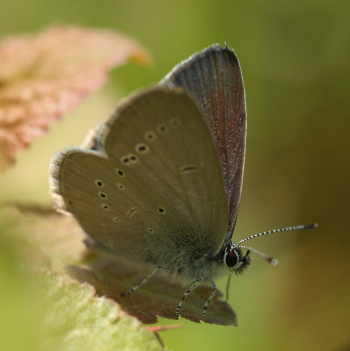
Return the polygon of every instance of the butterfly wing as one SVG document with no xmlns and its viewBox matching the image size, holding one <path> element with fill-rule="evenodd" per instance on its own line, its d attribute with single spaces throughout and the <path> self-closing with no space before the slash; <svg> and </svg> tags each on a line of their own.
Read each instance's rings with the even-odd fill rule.
<svg viewBox="0 0 350 351">
<path fill-rule="evenodd" d="M 245 154 L 246 130 L 246 117 L 245 94 L 242 75 L 238 59 L 233 51 L 229 48 L 216 44 L 193 56 L 176 66 L 165 78 L 161 83 L 170 86 L 181 86 L 191 93 L 199 102 L 205 112 L 207 123 L 211 130 L 216 145 L 223 170 L 229 213 L 228 237 L 231 238 L 237 217 L 241 195 Z"/>
<path fill-rule="evenodd" d="M 123 104 L 105 125 L 99 129 L 99 138 L 97 150 L 92 150 L 81 148 L 70 148 L 57 154 L 51 164 L 51 179 L 52 191 L 57 194 L 65 209 L 76 217 L 84 231 L 113 252 L 141 261 L 149 261 L 159 265 L 179 266 L 185 257 L 205 255 L 214 256 L 220 249 L 225 238 L 228 213 L 221 167 L 209 130 L 202 117 L 203 113 L 191 97 L 181 89 L 171 90 L 165 87 L 158 86 L 139 93 Z"/>
</svg>

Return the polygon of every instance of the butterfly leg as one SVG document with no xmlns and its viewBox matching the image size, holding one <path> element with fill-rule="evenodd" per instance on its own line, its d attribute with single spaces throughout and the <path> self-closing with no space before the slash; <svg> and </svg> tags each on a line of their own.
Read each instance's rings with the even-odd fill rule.
<svg viewBox="0 0 350 351">
<path fill-rule="evenodd" d="M 204 308 L 202 313 L 202 317 L 201 318 L 203 319 L 205 315 L 206 311 L 206 310 L 208 306 L 215 294 L 218 288 L 214 281 L 210 279 L 210 283 L 212 284 L 213 288 L 213 290 L 204 306 Z"/>
<path fill-rule="evenodd" d="M 228 302 L 229 298 L 229 290 L 232 274 L 231 272 L 228 277 L 228 278 L 226 286 L 226 297 L 225 301 Z"/>
<path fill-rule="evenodd" d="M 198 277 L 186 292 L 185 292 L 182 299 L 177 307 L 176 312 L 176 319 L 178 319 L 179 318 L 181 306 L 183 302 L 189 293 L 190 293 L 195 289 L 199 282 L 203 280 L 202 276 L 201 278 L 200 276 L 199 279 Z"/>
<path fill-rule="evenodd" d="M 163 267 L 159 266 L 153 270 L 146 278 L 141 281 L 141 283 L 140 283 L 130 290 L 126 292 L 120 294 L 120 296 L 124 296 L 129 294 L 133 292 L 141 286 L 151 277 L 160 269 Z"/>
</svg>

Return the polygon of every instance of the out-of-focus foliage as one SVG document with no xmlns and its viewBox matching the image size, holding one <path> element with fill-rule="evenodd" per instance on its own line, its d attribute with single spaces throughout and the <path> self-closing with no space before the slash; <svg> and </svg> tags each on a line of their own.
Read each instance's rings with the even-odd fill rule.
<svg viewBox="0 0 350 351">
<path fill-rule="evenodd" d="M 34 140 L 45 133 L 49 125 L 76 106 L 89 93 L 101 87 L 107 78 L 107 71 L 113 67 L 123 64 L 129 58 L 133 58 L 144 64 L 149 61 L 148 54 L 135 42 L 126 36 L 114 31 L 86 29 L 82 27 L 61 25 L 52 27 L 35 35 L 7 36 L 0 42 L 0 158 L 0 171 L 6 169 L 13 161 L 15 154 Z"/>
<path fill-rule="evenodd" d="M 0 251 L 0 278 L 4 288 L 0 291 L 0 310 L 2 314 L 0 329 L 1 335 L 0 350 L 63 350 L 140 350 L 160 350 L 161 346 L 155 335 L 135 318 L 126 314 L 116 302 L 106 296 L 96 297 L 94 286 L 87 284 L 80 284 L 72 279 L 66 272 L 66 265 L 75 263 L 84 257 L 85 247 L 81 240 L 81 231 L 77 224 L 54 211 L 35 206 L 3 206 L 0 210 L 2 235 L 0 239 L 1 246 L 4 251 Z"/>
</svg>

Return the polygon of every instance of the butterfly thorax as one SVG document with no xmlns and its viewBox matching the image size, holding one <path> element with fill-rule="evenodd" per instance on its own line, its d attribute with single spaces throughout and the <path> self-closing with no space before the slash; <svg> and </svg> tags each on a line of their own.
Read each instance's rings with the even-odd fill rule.
<svg viewBox="0 0 350 351">
<path fill-rule="evenodd" d="M 217 254 L 211 253 L 206 246 L 202 247 L 188 245 L 185 247 L 179 247 L 178 250 L 168 250 L 164 252 L 156 257 L 150 254 L 147 259 L 147 261 L 161 267 L 171 273 L 185 283 L 190 282 L 198 278 L 203 278 L 203 281 L 206 281 L 223 276 L 229 272 L 238 274 L 242 274 L 245 269 L 249 266 L 251 259 L 248 252 L 244 255 L 241 249 L 233 242 L 229 242 Z"/>
</svg>

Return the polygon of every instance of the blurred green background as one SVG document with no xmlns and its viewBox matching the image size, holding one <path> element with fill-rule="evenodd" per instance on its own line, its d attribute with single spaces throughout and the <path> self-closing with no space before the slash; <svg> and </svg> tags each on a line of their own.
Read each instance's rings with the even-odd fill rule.
<svg viewBox="0 0 350 351">
<path fill-rule="evenodd" d="M 349 96 L 350 66 L 350 2 L 345 0 L 333 1 L 320 0 L 266 1 L 253 0 L 239 1 L 191 0 L 170 1 L 154 0 L 145 1 L 87 0 L 11 0 L 0 4 L 0 35 L 35 32 L 54 23 L 79 24 L 91 27 L 116 29 L 137 39 L 154 57 L 154 67 L 147 68 L 131 63 L 112 72 L 111 79 L 101 91 L 92 95 L 79 107 L 50 129 L 49 133 L 19 155 L 16 166 L 1 176 L 0 191 L 2 202 L 16 202 L 51 204 L 47 182 L 48 165 L 53 152 L 67 146 L 80 144 L 89 128 L 106 118 L 122 96 L 158 81 L 177 63 L 213 43 L 226 43 L 234 49 L 240 60 L 246 87 L 248 115 L 247 151 L 242 201 L 234 240 L 269 229 L 318 221 L 320 226 L 317 230 L 273 235 L 250 242 L 252 246 L 279 259 L 281 265 L 276 270 L 257 257 L 245 275 L 232 279 L 230 302 L 238 314 L 239 328 L 190 323 L 182 319 L 183 329 L 164 332 L 162 336 L 167 347 L 174 350 L 340 350 L 350 350 L 350 322 L 349 313 L 350 291 L 349 273 L 350 147 L 350 100 Z M 8 252 L 12 245 L 4 244 L 1 251 L 1 285 L 18 290 L 20 277 Z M 226 286 L 224 279 L 218 283 L 222 290 Z M 161 320 L 160 324 L 173 324 L 173 321 Z M 32 323 L 31 314 L 28 310 L 28 323 Z M 22 320 L 27 316 L 22 307 Z M 12 324 L 3 320 L 10 330 Z"/>
</svg>

